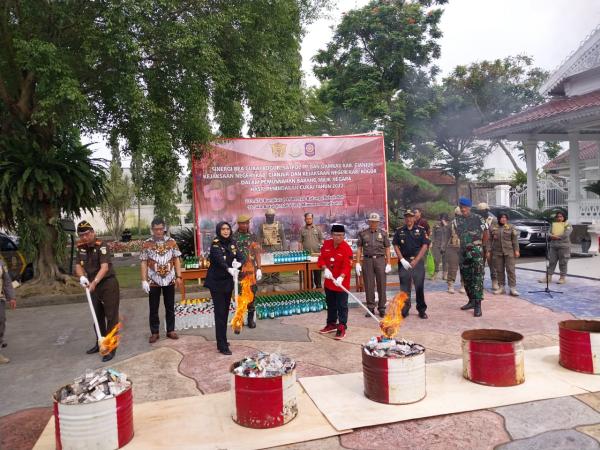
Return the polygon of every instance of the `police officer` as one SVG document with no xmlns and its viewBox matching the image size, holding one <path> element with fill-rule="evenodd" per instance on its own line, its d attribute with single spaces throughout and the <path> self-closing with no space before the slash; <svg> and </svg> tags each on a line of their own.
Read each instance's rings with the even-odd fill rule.
<svg viewBox="0 0 600 450">
<path fill-rule="evenodd" d="M 425 302 L 424 291 L 425 267 L 424 262 L 424 258 L 430 243 L 424 227 L 416 225 L 414 212 L 409 209 L 404 212 L 405 225 L 397 229 L 393 238 L 393 242 L 394 248 L 399 259 L 399 268 L 400 290 L 408 294 L 408 299 L 405 304 L 402 311 L 403 318 L 408 316 L 411 305 L 411 289 L 412 283 L 414 283 L 415 289 L 418 315 L 422 319 L 428 319 L 426 312 L 427 306 Z"/>
<path fill-rule="evenodd" d="M 380 221 L 379 213 L 370 213 L 368 220 L 369 227 L 358 234 L 356 264 L 355 268 L 357 275 L 363 275 L 367 306 L 372 313 L 375 308 L 375 282 L 377 286 L 378 298 L 378 308 L 380 317 L 385 317 L 386 301 L 386 274 L 391 271 L 390 241 L 386 231 L 379 227 Z"/>
<path fill-rule="evenodd" d="M 508 222 L 508 216 L 505 212 L 498 215 L 498 222 L 491 225 L 490 237 L 492 254 L 491 258 L 493 262 L 497 276 L 499 288 L 494 290 L 494 294 L 501 294 L 505 293 L 505 271 L 508 278 L 508 283 L 511 296 L 519 296 L 516 286 L 515 259 L 520 256 L 518 237 L 518 232 L 513 225 Z"/>
<path fill-rule="evenodd" d="M 557 284 L 564 284 L 566 280 L 568 261 L 570 258 L 570 236 L 573 229 L 571 224 L 567 222 L 565 215 L 560 211 L 556 213 L 554 221 L 551 226 L 549 238 L 550 239 L 548 256 L 549 262 L 547 272 L 548 282 L 551 282 L 557 263 L 559 266 L 560 276 Z M 539 282 L 546 282 L 546 278 L 542 278 Z"/>
<path fill-rule="evenodd" d="M 439 223 L 434 225 L 432 232 L 431 239 L 432 243 L 431 246 L 435 264 L 435 269 L 431 279 L 434 280 L 438 274 L 441 267 L 442 273 L 442 279 L 446 280 L 448 271 L 446 253 L 450 235 L 450 227 L 447 214 L 441 214 L 439 218 Z"/>
<path fill-rule="evenodd" d="M 491 248 L 491 239 L 489 239 L 486 244 L 484 250 L 485 254 L 484 263 L 488 265 L 490 272 L 490 276 L 492 284 L 492 290 L 494 291 L 499 289 L 498 277 L 495 266 L 493 262 Z M 477 213 L 482 216 L 489 234 L 491 237 L 491 231 L 492 225 L 497 224 L 497 221 L 492 214 L 490 214 L 488 203 L 482 202 L 477 205 Z"/>
<path fill-rule="evenodd" d="M 479 318 L 482 314 L 481 309 L 481 302 L 483 298 L 484 254 L 484 249 L 487 244 L 488 238 L 488 230 L 484 220 L 480 215 L 471 213 L 472 202 L 469 198 L 460 197 L 459 203 L 461 214 L 455 217 L 454 223 L 460 242 L 459 258 L 460 272 L 469 301 L 460 308 L 463 310 L 474 309 L 474 316 Z"/>
<path fill-rule="evenodd" d="M 283 224 L 275 219 L 276 212 L 273 208 L 269 208 L 265 213 L 265 223 L 262 224 L 259 230 L 259 238 L 262 249 L 266 252 L 273 252 L 285 250 L 287 249 Z M 280 283 L 279 272 L 266 274 L 265 273 L 264 282 L 274 284 Z"/>
<path fill-rule="evenodd" d="M 250 232 L 250 225 L 251 215 L 243 214 L 238 216 L 237 220 L 238 228 L 233 234 L 233 238 L 239 251 L 242 253 L 244 260 L 250 259 L 253 264 L 255 272 L 255 277 L 257 282 L 262 279 L 261 261 L 260 252 L 260 246 L 256 235 Z M 255 315 L 255 302 L 254 300 L 248 305 L 247 314 L 247 322 L 249 328 L 256 328 Z M 251 289 L 256 296 L 257 287 L 255 283 Z"/>
<path fill-rule="evenodd" d="M 5 331 L 6 319 L 6 302 L 9 306 L 12 310 L 16 308 L 16 298 L 15 291 L 12 285 L 12 280 L 9 274 L 8 269 L 2 260 L 0 258 L 0 346 L 3 346 L 3 339 Z M 5 364 L 10 362 L 10 359 L 0 354 L 0 364 Z"/>
<path fill-rule="evenodd" d="M 303 249 L 311 253 L 318 253 L 323 243 L 323 234 L 320 228 L 316 227 L 313 222 L 313 214 L 309 212 L 304 214 L 305 225 L 302 229 L 300 235 L 300 239 Z M 319 290 L 321 287 L 321 270 L 314 270 L 312 273 L 313 286 Z"/>
<path fill-rule="evenodd" d="M 210 291 L 214 306 L 215 329 L 217 348 L 220 353 L 227 355 L 232 355 L 227 338 L 227 322 L 234 285 L 234 279 L 239 273 L 239 269 L 243 263 L 243 257 L 232 238 L 231 226 L 226 222 L 222 221 L 216 225 L 216 235 L 211 244 L 209 256 L 210 264 L 204 284 Z"/>
<path fill-rule="evenodd" d="M 80 284 L 90 290 L 92 301 L 102 337 L 107 335 L 118 323 L 120 298 L 119 284 L 111 261 L 112 259 L 105 243 L 97 239 L 94 229 L 85 219 L 76 226 L 79 239 L 77 244 L 79 264 L 75 266 L 76 275 L 80 277 Z M 111 361 L 116 354 L 116 349 L 101 358 L 103 362 Z M 95 345 L 85 353 L 89 354 L 99 352 L 98 341 L 98 335 Z"/>
</svg>

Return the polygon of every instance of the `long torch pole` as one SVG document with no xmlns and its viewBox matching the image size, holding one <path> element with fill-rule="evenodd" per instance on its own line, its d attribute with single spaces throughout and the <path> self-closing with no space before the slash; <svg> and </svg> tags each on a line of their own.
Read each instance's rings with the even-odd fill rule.
<svg viewBox="0 0 600 450">
<path fill-rule="evenodd" d="M 89 288 L 86 287 L 85 289 L 88 302 L 92 316 L 99 344 L 103 341 L 103 336 L 101 335 L 98 320 L 96 316 L 92 301 L 91 296 L 89 289 Z"/>
<path fill-rule="evenodd" d="M 379 325 L 380 321 L 364 304 L 355 296 L 342 285 L 337 286 L 339 287 L 345 292 L 358 304 L 364 309 L 365 309 L 370 316 L 371 316 Z"/>
</svg>

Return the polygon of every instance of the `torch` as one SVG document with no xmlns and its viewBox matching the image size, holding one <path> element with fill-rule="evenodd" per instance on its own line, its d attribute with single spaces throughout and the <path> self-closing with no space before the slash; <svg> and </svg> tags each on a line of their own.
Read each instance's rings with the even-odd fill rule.
<svg viewBox="0 0 600 450">
<path fill-rule="evenodd" d="M 370 316 L 378 323 L 379 326 L 380 322 L 380 321 L 366 306 L 356 297 L 342 285 L 341 284 L 337 287 L 339 287 L 345 292 L 357 303 L 364 309 L 365 309 Z"/>
</svg>

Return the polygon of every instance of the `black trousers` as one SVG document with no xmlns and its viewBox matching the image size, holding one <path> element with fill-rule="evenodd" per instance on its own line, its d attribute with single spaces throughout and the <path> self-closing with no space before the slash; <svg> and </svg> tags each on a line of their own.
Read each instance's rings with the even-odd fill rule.
<svg viewBox="0 0 600 450">
<path fill-rule="evenodd" d="M 210 289 L 212 299 L 214 305 L 215 331 L 217 346 L 218 350 L 226 350 L 230 344 L 227 341 L 227 322 L 233 289 L 223 290 Z"/>
<path fill-rule="evenodd" d="M 335 291 L 325 288 L 325 292 L 327 307 L 327 324 L 335 325 L 338 323 L 347 326 L 348 310 L 348 294 L 344 292 Z"/>
<path fill-rule="evenodd" d="M 102 336 L 106 336 L 117 324 L 119 320 L 119 311 L 120 297 L 119 284 L 117 278 L 113 276 L 102 280 L 91 294 L 92 302 Z"/>
<path fill-rule="evenodd" d="M 414 269 L 407 270 L 399 263 L 399 267 L 400 290 L 408 295 L 408 298 L 403 309 L 403 313 L 408 313 L 411 306 L 411 292 L 413 282 L 415 288 L 417 308 L 418 312 L 425 312 L 427 308 L 424 295 L 424 285 L 425 273 L 424 262 L 422 259 Z"/>
<path fill-rule="evenodd" d="M 151 286 L 149 296 L 149 321 L 150 329 L 152 334 L 158 334 L 160 325 L 159 313 L 160 299 L 161 292 L 162 292 L 165 309 L 166 328 L 168 332 L 174 331 L 175 325 L 175 316 L 174 312 L 175 308 L 174 304 L 175 296 L 175 285 L 173 284 L 168 286 Z"/>
</svg>

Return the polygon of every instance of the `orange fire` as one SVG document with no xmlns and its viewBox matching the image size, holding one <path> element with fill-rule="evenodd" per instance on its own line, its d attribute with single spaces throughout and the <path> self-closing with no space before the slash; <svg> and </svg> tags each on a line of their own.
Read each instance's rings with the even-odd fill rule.
<svg viewBox="0 0 600 450">
<path fill-rule="evenodd" d="M 236 310 L 231 322 L 232 328 L 236 334 L 240 333 L 243 327 L 243 321 L 244 315 L 248 309 L 248 305 L 254 301 L 254 294 L 252 287 L 256 284 L 256 280 L 253 261 L 249 258 L 248 258 L 242 267 L 241 274 L 241 292 L 236 299 Z"/>
<path fill-rule="evenodd" d="M 121 338 L 119 332 L 123 325 L 119 322 L 115 326 L 101 341 L 100 346 L 100 355 L 106 355 L 113 351 L 119 346 L 120 338 Z"/>
<path fill-rule="evenodd" d="M 399 292 L 389 304 L 386 315 L 380 322 L 380 328 L 385 337 L 392 338 L 399 332 L 399 329 L 403 320 L 402 309 L 409 296 L 404 292 Z"/>
</svg>

